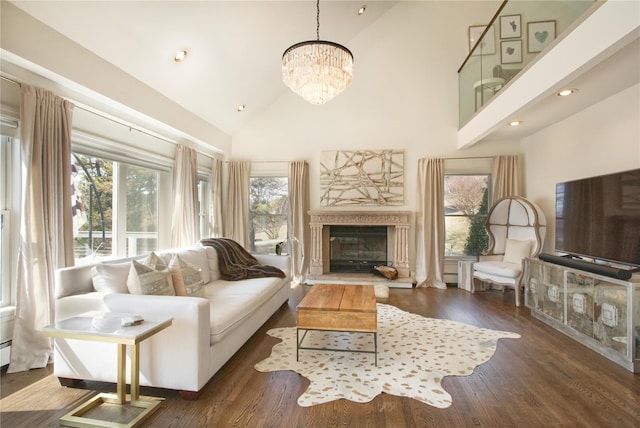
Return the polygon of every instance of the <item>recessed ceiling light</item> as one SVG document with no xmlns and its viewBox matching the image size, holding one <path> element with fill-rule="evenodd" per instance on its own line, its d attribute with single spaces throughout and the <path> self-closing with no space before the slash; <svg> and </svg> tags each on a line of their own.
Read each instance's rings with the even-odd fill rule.
<svg viewBox="0 0 640 428">
<path fill-rule="evenodd" d="M 510 123 L 509 121 L 509 126 L 512 126 L 513 127 L 521 125 L 524 122 L 522 121 L 511 121 Z"/>
<path fill-rule="evenodd" d="M 365 13 L 366 9 L 366 5 L 362 5 L 359 9 L 357 13 L 359 15 L 363 15 Z"/>
<path fill-rule="evenodd" d="M 556 95 L 559 96 L 563 97 L 571 95 L 578 91 L 577 90 L 572 88 L 570 89 L 566 89 L 558 92 Z"/>
<path fill-rule="evenodd" d="M 184 61 L 186 58 L 188 54 L 188 51 L 186 50 L 179 50 L 181 51 L 177 51 L 174 56 L 174 61 L 178 63 Z"/>
<path fill-rule="evenodd" d="M 246 107 L 245 105 L 240 105 L 237 107 L 237 111 L 240 112 L 244 111 Z"/>
</svg>

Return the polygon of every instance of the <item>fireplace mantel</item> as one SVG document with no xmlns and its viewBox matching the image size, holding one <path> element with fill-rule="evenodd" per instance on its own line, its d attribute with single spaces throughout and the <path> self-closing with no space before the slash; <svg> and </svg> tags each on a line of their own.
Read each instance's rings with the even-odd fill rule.
<svg viewBox="0 0 640 428">
<path fill-rule="evenodd" d="M 330 273 L 328 260 L 329 256 L 329 229 L 330 225 L 379 226 L 387 226 L 390 246 L 389 258 L 393 265 L 398 271 L 398 279 L 410 277 L 408 254 L 408 240 L 410 211 L 351 211 L 329 210 L 318 210 L 316 211 L 309 211 L 311 232 L 311 245 L 310 278 L 316 278 Z"/>
<path fill-rule="evenodd" d="M 409 225 L 409 211 L 381 211 L 377 212 L 367 211 L 338 211 L 320 210 L 318 211 L 308 211 L 311 218 L 311 224 L 330 225 L 389 225 L 387 226 Z"/>
</svg>

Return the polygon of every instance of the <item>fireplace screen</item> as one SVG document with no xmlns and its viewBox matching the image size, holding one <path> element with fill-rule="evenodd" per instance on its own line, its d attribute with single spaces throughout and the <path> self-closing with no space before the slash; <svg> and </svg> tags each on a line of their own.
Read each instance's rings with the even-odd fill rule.
<svg viewBox="0 0 640 428">
<path fill-rule="evenodd" d="M 370 272 L 374 265 L 387 264 L 387 226 L 331 226 L 329 231 L 330 235 L 330 271 L 337 273 L 356 273 Z"/>
</svg>

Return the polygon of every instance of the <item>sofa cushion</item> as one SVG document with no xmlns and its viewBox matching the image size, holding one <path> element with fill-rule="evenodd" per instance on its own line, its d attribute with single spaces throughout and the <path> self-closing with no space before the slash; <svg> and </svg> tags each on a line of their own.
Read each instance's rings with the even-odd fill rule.
<svg viewBox="0 0 640 428">
<path fill-rule="evenodd" d="M 205 296 L 210 302 L 211 344 L 219 342 L 228 334 L 234 331 L 235 326 L 253 313 L 265 302 L 279 291 L 282 285 L 282 279 L 274 277 L 246 279 L 241 281 L 231 281 L 221 280 L 215 281 L 205 286 Z"/>
<path fill-rule="evenodd" d="M 175 292 L 172 281 L 171 272 L 163 260 L 153 252 L 141 263 L 135 260 L 132 261 L 127 281 L 127 288 L 131 294 L 175 295 Z"/>
<path fill-rule="evenodd" d="M 182 259 L 178 254 L 174 254 L 169 264 L 169 268 L 171 272 L 172 280 L 176 296 L 204 297 L 204 293 L 202 289 L 203 283 L 202 270 L 200 267 Z"/>
<path fill-rule="evenodd" d="M 91 273 L 94 289 L 99 292 L 116 293 L 129 293 L 127 285 L 127 279 L 131 266 L 131 262 L 126 262 L 124 263 L 115 263 L 111 264 L 103 263 L 99 263 L 91 268 Z"/>
<path fill-rule="evenodd" d="M 215 281 L 221 279 L 221 274 L 219 268 L 218 262 L 218 258 L 216 250 L 212 247 L 206 246 L 208 247 L 204 247 L 207 257 L 208 264 L 211 277 L 211 281 Z"/>
</svg>

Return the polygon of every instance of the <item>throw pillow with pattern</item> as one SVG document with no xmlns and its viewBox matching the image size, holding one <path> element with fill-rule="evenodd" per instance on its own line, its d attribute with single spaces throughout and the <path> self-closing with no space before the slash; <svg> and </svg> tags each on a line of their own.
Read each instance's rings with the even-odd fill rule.
<svg viewBox="0 0 640 428">
<path fill-rule="evenodd" d="M 127 288 L 131 294 L 175 295 L 171 273 L 164 261 L 154 253 L 152 252 L 142 263 L 134 260 L 131 262 L 131 266 L 127 280 Z"/>
</svg>

